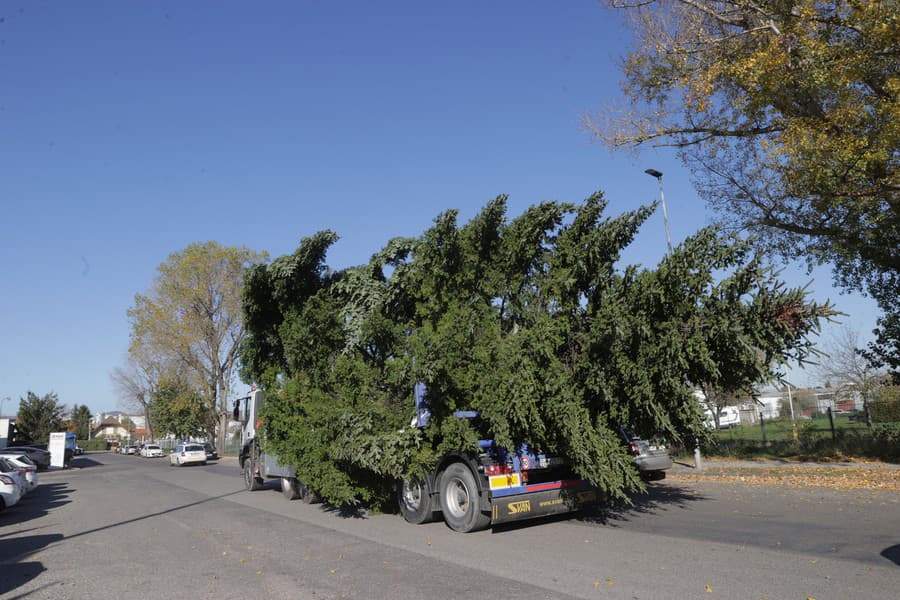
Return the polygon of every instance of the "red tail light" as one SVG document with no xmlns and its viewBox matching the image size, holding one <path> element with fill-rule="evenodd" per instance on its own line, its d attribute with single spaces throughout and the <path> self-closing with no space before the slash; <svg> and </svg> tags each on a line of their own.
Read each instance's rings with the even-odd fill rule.
<svg viewBox="0 0 900 600">
<path fill-rule="evenodd" d="M 513 472 L 512 466 L 508 464 L 493 464 L 485 466 L 485 473 L 489 476 L 503 475 L 507 475 Z"/>
<path fill-rule="evenodd" d="M 0 483 L 10 485 L 14 484 L 14 480 L 6 475 L 0 474 Z"/>
<path fill-rule="evenodd" d="M 629 446 L 633 455 L 638 456 L 641 452 L 638 444 L 633 442 L 629 444 Z"/>
</svg>

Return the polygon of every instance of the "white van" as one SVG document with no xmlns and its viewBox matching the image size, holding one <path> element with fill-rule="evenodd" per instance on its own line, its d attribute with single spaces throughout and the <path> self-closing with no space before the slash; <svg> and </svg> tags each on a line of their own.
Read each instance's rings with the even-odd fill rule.
<svg viewBox="0 0 900 600">
<path fill-rule="evenodd" d="M 740 426 L 741 422 L 739 408 L 735 406 L 726 406 L 719 409 L 719 429 L 728 429 Z M 705 424 L 708 429 L 715 429 L 715 420 L 711 410 L 705 409 Z"/>
</svg>

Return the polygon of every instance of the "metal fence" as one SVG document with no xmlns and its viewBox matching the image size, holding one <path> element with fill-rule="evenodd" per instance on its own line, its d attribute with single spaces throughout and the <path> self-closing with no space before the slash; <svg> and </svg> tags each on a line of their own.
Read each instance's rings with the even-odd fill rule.
<svg viewBox="0 0 900 600">
<path fill-rule="evenodd" d="M 774 419 L 761 419 L 754 423 L 712 432 L 706 450 L 711 453 L 732 454 L 750 453 L 839 455 L 893 459 L 900 456 L 900 423 L 887 423 L 875 422 L 870 429 L 863 413 L 843 413 L 827 411 L 825 414 L 798 418 L 793 420 L 789 417 Z"/>
</svg>

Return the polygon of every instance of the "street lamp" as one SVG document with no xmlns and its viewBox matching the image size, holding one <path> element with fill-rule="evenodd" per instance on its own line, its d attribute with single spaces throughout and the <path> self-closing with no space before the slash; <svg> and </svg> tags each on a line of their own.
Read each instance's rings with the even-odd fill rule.
<svg viewBox="0 0 900 600">
<path fill-rule="evenodd" d="M 651 168 L 645 170 L 645 173 L 657 179 L 659 184 L 660 200 L 663 212 L 665 230 L 668 252 L 672 253 L 672 247 L 666 206 L 664 197 L 662 179 L 663 173 Z"/>
<path fill-rule="evenodd" d="M 654 169 L 650 168 L 645 170 L 645 173 L 657 179 L 659 184 L 660 200 L 663 212 L 665 232 L 667 245 L 667 250 L 670 255 L 673 251 L 668 221 L 667 208 L 665 203 L 662 179 L 663 173 Z M 695 467 L 698 471 L 703 469 L 699 438 L 695 436 L 695 447 L 694 451 Z"/>
</svg>

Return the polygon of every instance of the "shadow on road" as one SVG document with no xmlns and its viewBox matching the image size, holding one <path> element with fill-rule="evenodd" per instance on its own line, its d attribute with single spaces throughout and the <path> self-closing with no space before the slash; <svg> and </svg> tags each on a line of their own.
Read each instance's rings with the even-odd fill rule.
<svg viewBox="0 0 900 600">
<path fill-rule="evenodd" d="M 34 579 L 46 570 L 42 563 L 38 561 L 26 562 L 16 564 L 15 569 L 11 569 L 6 571 L 3 578 L 0 578 L 0 595 L 5 594 L 25 584 Z M 23 598 L 27 595 L 24 594 L 19 596 L 13 597 L 10 600 L 17 598 Z M 56 585 L 54 582 L 46 585 Z"/>
<path fill-rule="evenodd" d="M 70 492 L 67 483 L 40 483 L 37 488 L 30 492 L 15 505 L 0 512 L 0 525 L 9 526 L 33 519 L 47 514 L 50 510 L 64 505 L 70 502 L 69 498 Z M 0 558 L 4 557 L 1 549 L 0 551 Z M 10 535 L 4 532 L 3 536 Z"/>
<path fill-rule="evenodd" d="M 647 487 L 647 492 L 631 496 L 631 505 L 625 501 L 618 501 L 607 503 L 603 503 L 587 508 L 582 513 L 580 520 L 614 526 L 616 521 L 627 521 L 636 516 L 646 514 L 653 514 L 661 510 L 685 507 L 692 503 L 708 499 L 701 494 L 686 488 L 670 484 L 652 484 Z"/>
<path fill-rule="evenodd" d="M 881 556 L 890 560 L 896 565 L 900 565 L 900 544 L 898 544 L 887 548 L 881 552 Z"/>
<path fill-rule="evenodd" d="M 544 524 L 575 520 L 595 524 L 614 526 L 616 521 L 627 521 L 640 514 L 650 514 L 673 507 L 685 507 L 691 502 L 707 500 L 703 495 L 671 484 L 663 485 L 649 484 L 647 493 L 634 496 L 630 505 L 623 501 L 614 503 L 602 502 L 592 506 L 587 506 L 574 513 L 565 513 L 492 526 L 492 532 L 496 534 Z"/>
<path fill-rule="evenodd" d="M 68 467 L 70 470 L 75 469 L 80 469 L 87 468 L 104 465 L 104 463 L 98 462 L 84 455 L 80 455 L 82 456 L 74 457 L 70 462 L 70 466 Z"/>
</svg>

